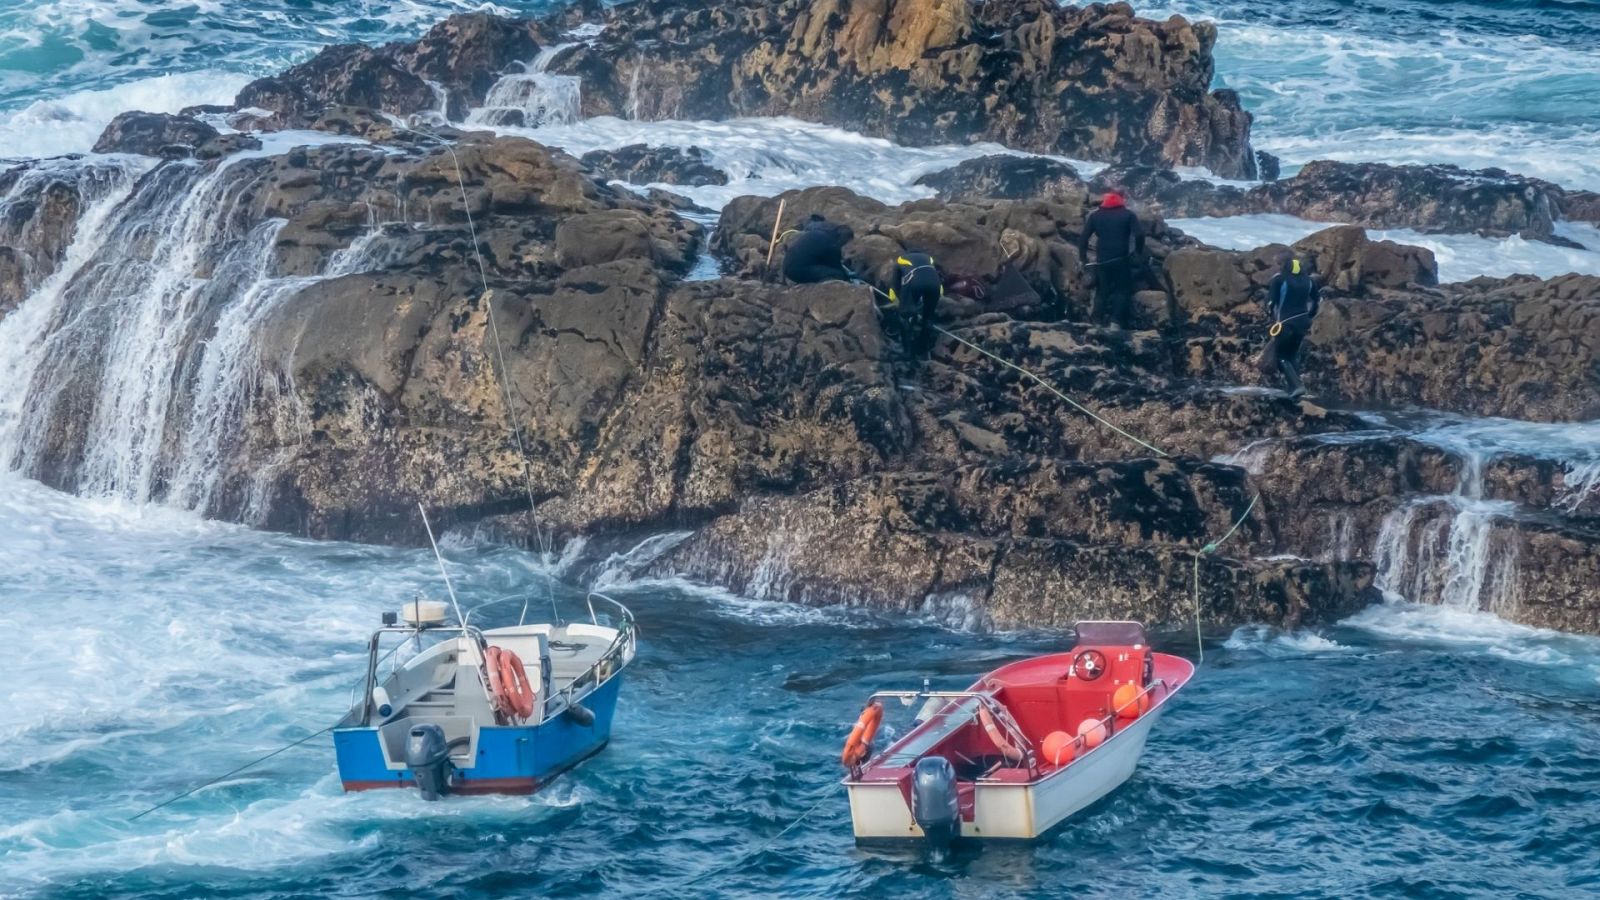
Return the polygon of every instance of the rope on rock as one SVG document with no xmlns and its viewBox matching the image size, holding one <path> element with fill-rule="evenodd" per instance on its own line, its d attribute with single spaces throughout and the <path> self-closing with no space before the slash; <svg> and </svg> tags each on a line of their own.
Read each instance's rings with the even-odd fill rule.
<svg viewBox="0 0 1600 900">
<path fill-rule="evenodd" d="M 940 326 L 932 325 L 934 330 L 1002 365 L 1016 371 L 1040 385 L 1073 407 L 1118 434 L 1163 457 L 1170 458 L 1170 454 L 1117 426 L 1087 407 L 1079 403 L 1036 374 Z M 1192 587 L 1198 660 L 1201 665 L 1204 661 L 1204 653 L 1199 586 L 1199 569 L 1201 556 L 1215 553 L 1223 543 L 1230 539 L 1250 516 L 1261 497 L 1259 492 L 1253 495 L 1245 510 L 1219 539 L 1206 544 L 1194 553 Z M 875 287 L 867 285 L 872 291 L 887 300 L 888 296 Z"/>
<path fill-rule="evenodd" d="M 937 325 L 932 325 L 934 330 L 1023 375 L 1043 387 L 1068 404 L 1116 433 L 1164 458 L 1170 458 L 1169 453 L 1119 427 L 1086 406 L 1078 402 L 1036 374 L 991 352 L 984 348 Z"/>
<path fill-rule="evenodd" d="M 1193 568 L 1193 598 L 1198 657 L 1198 664 L 1204 664 L 1204 651 L 1201 627 L 1201 608 L 1199 586 L 1199 570 L 1201 556 L 1215 553 L 1221 545 L 1233 535 L 1249 517 L 1260 498 L 1260 494 L 1256 493 L 1244 511 L 1234 522 L 1228 531 L 1219 539 L 1205 545 L 1194 553 Z"/>
</svg>

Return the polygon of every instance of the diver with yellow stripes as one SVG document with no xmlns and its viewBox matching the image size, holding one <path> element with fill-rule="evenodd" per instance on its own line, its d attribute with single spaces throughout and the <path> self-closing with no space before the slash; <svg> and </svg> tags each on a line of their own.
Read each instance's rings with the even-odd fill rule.
<svg viewBox="0 0 1600 900">
<path fill-rule="evenodd" d="M 905 251 L 896 257 L 888 290 L 882 293 L 888 298 L 888 310 L 897 319 L 902 342 L 908 357 L 915 358 L 926 357 L 931 350 L 934 320 L 939 302 L 944 294 L 943 277 L 931 255 L 920 251 Z"/>
<path fill-rule="evenodd" d="M 1282 373 L 1289 388 L 1289 397 L 1293 400 L 1306 394 L 1299 375 L 1300 356 L 1304 342 L 1320 306 L 1320 287 L 1307 260 L 1297 255 L 1292 255 L 1285 260 L 1279 273 L 1274 276 L 1268 287 L 1267 304 L 1272 323 L 1269 329 L 1269 341 L 1262 355 L 1261 366 L 1263 374 Z"/>
</svg>

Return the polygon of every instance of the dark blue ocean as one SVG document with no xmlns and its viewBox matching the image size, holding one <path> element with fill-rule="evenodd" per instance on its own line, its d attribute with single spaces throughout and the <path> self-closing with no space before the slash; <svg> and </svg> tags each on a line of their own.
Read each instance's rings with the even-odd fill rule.
<svg viewBox="0 0 1600 900">
<path fill-rule="evenodd" d="M 318 739 L 133 823 L 130 815 L 333 722 L 346 708 L 380 611 L 440 587 L 433 557 L 411 551 L 308 541 L 203 521 L 190 513 L 112 497 L 72 498 L 0 472 L 0 632 L 11 641 L 0 691 L 0 897 L 142 898 L 347 896 L 1060 898 L 1073 897 L 1600 897 L 1600 641 L 1527 629 L 1483 613 L 1391 601 L 1329 628 L 1287 633 L 1255 627 L 1208 635 L 1200 675 L 1161 722 L 1132 781 L 1040 844 L 937 856 L 854 847 L 837 762 L 841 740 L 870 690 L 933 683 L 956 688 L 1007 660 L 1059 648 L 1056 634 L 978 634 L 950 616 L 890 617 L 850 608 L 815 610 L 754 601 L 680 583 L 613 583 L 615 595 L 635 608 L 645 637 L 625 683 L 611 747 L 537 797 L 421 802 L 407 793 L 342 795 L 327 739 Z M 1494 165 L 1600 190 L 1600 2 L 1232 2 L 1189 0 L 1144 13 L 1182 12 L 1219 21 L 1218 83 L 1238 89 L 1257 116 L 1256 141 L 1292 164 L 1319 157 Z M 85 151 L 116 112 L 225 101 L 249 78 L 283 68 L 331 42 L 407 38 L 473 3 L 183 0 L 0 0 L 0 159 Z M 705 145 L 735 182 L 696 197 L 713 207 L 754 184 L 769 192 L 826 178 L 894 202 L 916 195 L 912 177 L 981 150 L 895 147 L 835 129 L 748 123 L 637 123 L 613 120 L 552 128 L 544 137 L 579 150 L 644 139 Z M 474 622 L 510 622 L 518 606 L 493 601 L 541 586 L 553 568 L 570 598 L 603 575 L 453 535 L 445 551 Z M 1595 266 L 1593 253 L 1471 236 L 1429 236 L 1448 278 Z M 1482 419 L 1497 446 L 1594 466 L 1595 423 L 1553 427 Z M 1212 223 L 1206 239 L 1252 246 L 1298 225 L 1269 216 Z M 0 373 L 27 353 L 5 341 L 36 306 L 26 303 L 0 323 Z M 1161 649 L 1195 656 L 1194 635 L 1161 634 Z M 20 400 L 16 385 L 0 382 L 0 427 Z M 545 3 L 504 3 L 491 8 L 524 13 Z"/>
<path fill-rule="evenodd" d="M 847 609 L 813 610 L 745 600 L 670 584 L 622 586 L 615 594 L 635 608 L 645 638 L 625 683 L 611 747 L 536 798 L 458 799 L 427 805 L 406 791 L 342 795 L 326 736 L 130 824 L 131 814 L 330 723 L 345 709 L 379 611 L 436 585 L 432 558 L 416 552 L 303 541 L 194 520 L 186 514 L 71 498 L 10 479 L 0 501 L 4 633 L 31 641 L 6 683 L 0 786 L 0 896 L 102 898 L 367 896 L 1056 898 L 1061 897 L 1573 897 L 1600 893 L 1595 835 L 1600 832 L 1600 641 L 1527 630 L 1481 614 L 1391 603 L 1318 633 L 1248 628 L 1212 637 L 1199 676 L 1154 731 L 1143 765 L 1128 784 L 1037 846 L 991 847 L 937 859 L 917 851 L 854 847 L 836 754 L 862 700 L 873 689 L 933 684 L 956 689 L 1003 662 L 1061 646 L 1051 633 L 989 635 Z M 540 566 L 526 553 L 456 542 L 448 553 L 465 607 L 540 585 Z M 514 622 L 517 603 L 485 606 L 474 622 Z M 1193 655 L 1194 637 L 1170 634 L 1162 649 Z"/>
</svg>

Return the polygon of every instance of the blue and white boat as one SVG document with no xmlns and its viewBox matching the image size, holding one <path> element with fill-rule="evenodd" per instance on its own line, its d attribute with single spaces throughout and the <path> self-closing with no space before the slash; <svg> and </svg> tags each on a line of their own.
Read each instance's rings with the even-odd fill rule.
<svg viewBox="0 0 1600 900">
<path fill-rule="evenodd" d="M 446 603 L 417 600 L 384 617 L 384 624 L 370 638 L 367 669 L 361 695 L 333 731 L 340 777 L 345 791 L 417 787 L 429 801 L 446 794 L 531 794 L 608 743 L 623 672 L 636 654 L 637 631 L 630 611 L 604 595 L 589 595 L 587 622 L 525 624 L 480 630 L 466 621 L 448 624 Z"/>
</svg>

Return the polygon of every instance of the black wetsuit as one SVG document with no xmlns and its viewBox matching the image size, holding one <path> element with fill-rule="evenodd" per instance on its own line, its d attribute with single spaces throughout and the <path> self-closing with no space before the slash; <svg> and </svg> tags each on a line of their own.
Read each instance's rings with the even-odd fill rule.
<svg viewBox="0 0 1600 900">
<path fill-rule="evenodd" d="M 1272 322 L 1282 326 L 1272 340 L 1271 354 L 1276 358 L 1277 367 L 1284 375 L 1293 396 L 1303 392 L 1298 369 L 1302 346 L 1320 306 L 1320 287 L 1310 273 L 1292 274 L 1279 273 L 1272 280 L 1268 289 L 1267 301 Z"/>
<path fill-rule="evenodd" d="M 938 304 L 943 295 L 943 277 L 935 265 L 933 257 L 925 253 L 907 252 L 897 257 L 893 279 L 888 294 L 896 309 L 907 354 L 913 356 L 925 356 L 932 348 L 932 327 Z"/>
<path fill-rule="evenodd" d="M 814 221 L 807 224 L 785 251 L 782 274 L 793 283 L 815 283 L 833 280 L 851 280 L 851 273 L 843 266 L 842 249 L 854 236 L 849 226 L 821 221 Z"/>
<path fill-rule="evenodd" d="M 1079 242 L 1080 255 L 1087 260 L 1091 238 L 1096 242 L 1092 269 L 1096 291 L 1097 317 L 1123 327 L 1130 327 L 1136 255 L 1144 251 L 1144 237 L 1137 216 L 1125 207 L 1101 207 L 1087 217 Z"/>
</svg>

